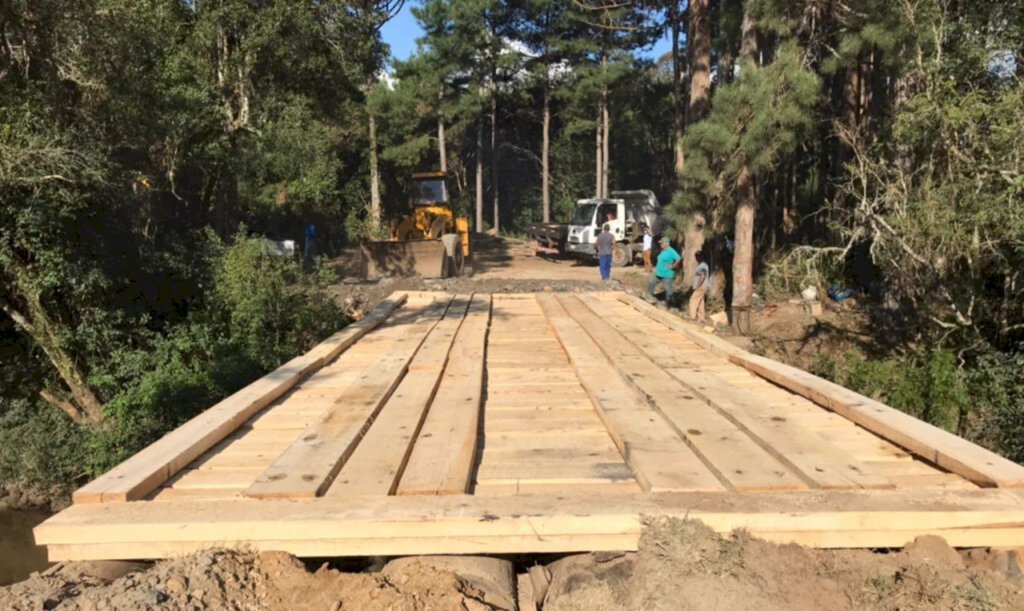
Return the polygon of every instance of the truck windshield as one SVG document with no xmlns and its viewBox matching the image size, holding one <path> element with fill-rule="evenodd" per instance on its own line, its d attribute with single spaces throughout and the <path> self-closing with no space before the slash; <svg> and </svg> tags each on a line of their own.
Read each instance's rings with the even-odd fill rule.
<svg viewBox="0 0 1024 611">
<path fill-rule="evenodd" d="M 594 214 L 598 204 L 580 204 L 574 208 L 571 220 L 571 225 L 586 226 L 590 226 L 593 224 Z"/>
</svg>

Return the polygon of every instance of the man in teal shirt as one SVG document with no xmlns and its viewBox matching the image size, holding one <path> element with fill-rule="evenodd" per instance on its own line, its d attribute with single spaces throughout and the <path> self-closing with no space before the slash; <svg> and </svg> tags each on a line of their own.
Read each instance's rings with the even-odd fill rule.
<svg viewBox="0 0 1024 611">
<path fill-rule="evenodd" d="M 662 249 L 657 258 L 657 264 L 648 284 L 648 293 L 653 297 L 656 286 L 660 281 L 664 286 L 666 303 L 671 298 L 673 291 L 673 284 L 675 277 L 675 269 L 681 261 L 681 256 L 671 245 L 669 238 L 663 237 L 660 242 Z"/>
</svg>

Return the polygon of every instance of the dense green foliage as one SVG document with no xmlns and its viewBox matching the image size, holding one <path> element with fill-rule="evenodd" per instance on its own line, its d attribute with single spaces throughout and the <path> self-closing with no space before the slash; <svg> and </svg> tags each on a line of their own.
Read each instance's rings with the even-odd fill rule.
<svg viewBox="0 0 1024 611">
<path fill-rule="evenodd" d="M 322 1 L 310 5 L 285 1 L 33 0 L 8 3 L 0 14 L 0 218 L 0 338 L 0 484 L 65 485 L 97 473 L 345 323 L 323 291 L 327 277 L 301 270 L 297 262 L 271 253 L 264 237 L 302 241 L 304 225 L 316 222 L 321 253 L 346 240 L 345 220 L 365 202 L 363 85 L 380 67 L 383 55 L 376 29 L 382 17 L 374 6 Z"/>
</svg>

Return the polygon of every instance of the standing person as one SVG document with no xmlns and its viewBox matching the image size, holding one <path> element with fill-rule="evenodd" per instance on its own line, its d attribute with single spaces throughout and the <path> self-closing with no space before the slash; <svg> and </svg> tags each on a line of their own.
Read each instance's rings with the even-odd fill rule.
<svg viewBox="0 0 1024 611">
<path fill-rule="evenodd" d="M 642 254 L 645 272 L 650 273 L 653 269 L 652 260 L 653 238 L 649 227 L 645 225 L 643 229 L 643 249 Z"/>
<path fill-rule="evenodd" d="M 666 304 L 670 300 L 673 292 L 673 284 L 675 277 L 675 270 L 681 262 L 682 258 L 678 252 L 671 246 L 671 240 L 667 237 L 663 237 L 660 241 L 662 249 L 657 258 L 657 266 L 652 274 L 649 282 L 647 291 L 650 296 L 654 298 L 654 290 L 659 282 L 663 284 L 665 291 L 665 296 Z"/>
<path fill-rule="evenodd" d="M 597 237 L 597 250 L 601 279 L 606 282 L 610 280 L 612 255 L 614 247 L 614 239 L 610 231 L 610 224 L 604 224 L 602 233 Z"/>
<path fill-rule="evenodd" d="M 303 267 L 308 269 L 310 267 L 315 263 L 316 251 L 316 231 L 314 223 L 308 223 L 305 229 L 304 254 L 303 261 Z"/>
<path fill-rule="evenodd" d="M 710 270 L 701 250 L 694 254 L 698 264 L 694 274 L 693 289 L 689 302 L 689 316 L 702 323 L 707 322 L 707 317 L 705 305 L 707 291 L 710 287 Z"/>
</svg>

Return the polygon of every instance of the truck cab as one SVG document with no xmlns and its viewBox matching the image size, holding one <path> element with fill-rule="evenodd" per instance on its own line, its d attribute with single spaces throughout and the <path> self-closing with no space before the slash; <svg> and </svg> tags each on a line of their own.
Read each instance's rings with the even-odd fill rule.
<svg viewBox="0 0 1024 611">
<path fill-rule="evenodd" d="M 609 198 L 579 199 L 573 209 L 568 224 L 546 223 L 534 223 L 530 225 L 530 234 L 537 240 L 537 251 L 582 257 L 596 257 L 596 241 L 605 224 L 609 224 L 615 243 L 612 258 L 612 265 L 619 267 L 631 264 L 634 256 L 642 251 L 643 227 L 649 227 L 653 236 L 657 237 L 670 224 L 663 215 L 655 194 L 649 190 L 633 190 L 629 191 L 612 191 Z"/>
<path fill-rule="evenodd" d="M 617 242 L 625 239 L 627 226 L 626 218 L 627 212 L 625 204 L 622 200 L 598 199 L 578 200 L 569 223 L 566 245 L 566 252 L 584 255 L 596 255 L 596 238 L 602 231 L 605 224 L 610 225 L 612 235 Z"/>
</svg>

